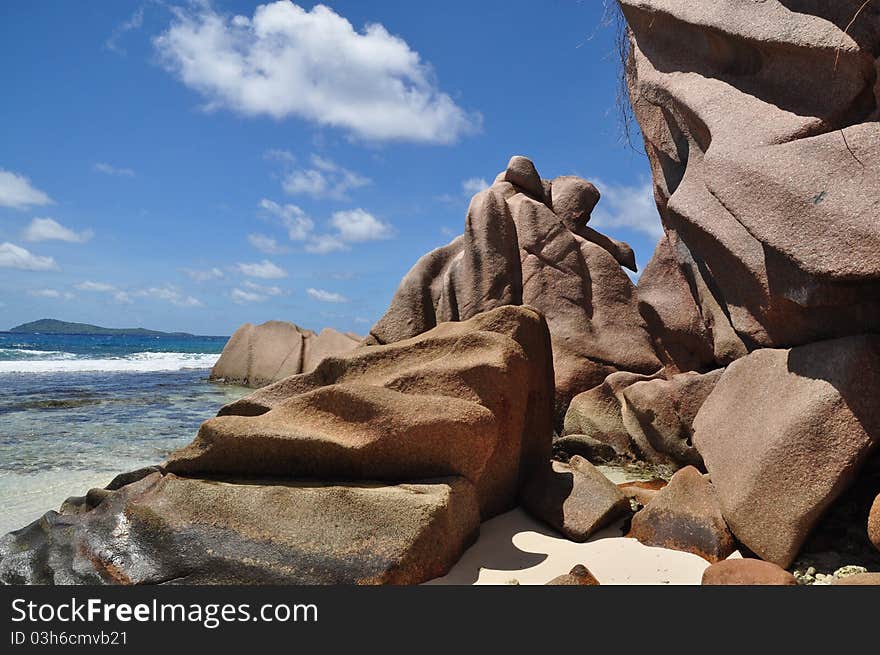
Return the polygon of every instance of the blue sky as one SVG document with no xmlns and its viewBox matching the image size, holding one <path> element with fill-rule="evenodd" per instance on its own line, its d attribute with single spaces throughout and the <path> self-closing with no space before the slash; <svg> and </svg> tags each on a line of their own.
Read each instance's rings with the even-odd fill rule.
<svg viewBox="0 0 880 655">
<path fill-rule="evenodd" d="M 635 247 L 640 267 L 649 259 L 660 228 L 651 199 L 647 160 L 623 143 L 615 102 L 617 78 L 613 27 L 603 25 L 602 1 L 366 2 L 291 3 L 151 1 L 21 1 L 0 5 L 0 45 L 4 93 L 0 119 L 0 329 L 44 317 L 109 325 L 228 334 L 243 322 L 284 319 L 315 330 L 327 325 L 363 334 L 384 311 L 401 277 L 421 255 L 461 233 L 469 196 L 501 171 L 512 154 L 529 155 L 545 178 L 574 173 L 593 180 L 604 194 L 591 224 Z"/>
</svg>

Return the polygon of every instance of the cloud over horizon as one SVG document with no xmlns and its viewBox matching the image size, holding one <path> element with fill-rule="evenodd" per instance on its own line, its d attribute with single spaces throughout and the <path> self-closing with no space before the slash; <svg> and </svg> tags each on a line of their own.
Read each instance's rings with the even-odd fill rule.
<svg viewBox="0 0 880 655">
<path fill-rule="evenodd" d="M 27 271 L 41 271 L 60 270 L 53 257 L 35 255 L 26 249 L 9 242 L 5 242 L 0 245 L 0 268 L 10 268 Z"/>
<path fill-rule="evenodd" d="M 62 225 L 53 219 L 49 218 L 34 218 L 24 232 L 23 237 L 26 241 L 35 242 L 54 240 L 62 241 L 70 243 L 84 243 L 90 240 L 94 236 L 94 232 L 89 229 L 80 232 L 76 232 Z"/>
<path fill-rule="evenodd" d="M 222 15 L 205 2 L 191 5 L 189 9 L 176 8 L 171 26 L 152 41 L 165 68 L 207 99 L 207 110 L 226 108 L 248 116 L 269 116 L 277 120 L 294 117 L 322 125 L 340 128 L 354 136 L 371 141 L 407 141 L 444 144 L 453 143 L 462 136 L 480 130 L 481 115 L 463 110 L 449 95 L 438 88 L 431 68 L 402 38 L 390 34 L 382 24 L 370 23 L 358 32 L 347 19 L 320 3 L 308 11 L 287 0 L 257 6 L 252 17 Z"/>
<path fill-rule="evenodd" d="M 27 177 L 4 169 L 0 169 L 0 206 L 16 209 L 26 209 L 33 206 L 42 206 L 55 203 L 45 192 L 34 187 Z"/>
</svg>

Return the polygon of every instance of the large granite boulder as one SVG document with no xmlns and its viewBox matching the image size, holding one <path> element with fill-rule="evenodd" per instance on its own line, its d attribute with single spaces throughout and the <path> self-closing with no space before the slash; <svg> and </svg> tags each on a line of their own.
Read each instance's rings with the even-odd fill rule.
<svg viewBox="0 0 880 655">
<path fill-rule="evenodd" d="M 600 529 L 629 512 L 630 504 L 623 492 L 588 461 L 579 456 L 574 456 L 566 463 L 554 461 L 535 473 L 522 489 L 522 505 L 532 515 L 560 532 L 569 539 L 578 542 L 583 542 Z"/>
<path fill-rule="evenodd" d="M 788 567 L 807 536 L 827 508 L 851 483 L 880 436 L 880 336 L 859 336 L 819 342 L 790 349 L 760 349 L 729 365 L 697 414 L 694 424 L 694 442 L 704 461 L 720 499 L 723 515 L 736 537 L 761 558 Z"/>
<path fill-rule="evenodd" d="M 618 452 L 641 460 L 659 464 L 702 466 L 702 459 L 693 444 L 693 421 L 700 407 L 722 374 L 721 369 L 702 374 L 695 372 L 680 373 L 665 379 L 657 375 L 651 376 L 622 372 L 613 373 L 600 385 L 573 398 L 564 420 L 563 435 L 583 435 L 612 446 Z M 564 437 L 556 443 L 565 443 Z"/>
<path fill-rule="evenodd" d="M 484 518 L 513 507 L 520 482 L 549 460 L 551 447 L 553 370 L 547 325 L 541 315 L 528 307 L 504 306 L 462 322 L 445 323 L 417 337 L 382 346 L 366 347 L 323 360 L 313 372 L 281 380 L 223 408 L 219 416 L 204 423 L 193 443 L 171 455 L 164 467 L 176 474 L 272 475 L 291 478 L 408 480 L 453 475 L 463 476 L 475 486 Z"/>
<path fill-rule="evenodd" d="M 660 356 L 693 368 L 712 351 L 716 366 L 757 347 L 785 347 L 880 329 L 880 224 L 876 219 L 880 205 L 880 131 L 876 55 L 880 46 L 880 6 L 860 0 L 829 2 L 790 0 L 693 2 L 688 0 L 620 0 L 628 24 L 630 50 L 626 76 L 634 111 L 641 128 L 653 174 L 656 200 L 671 244 L 663 245 L 664 270 L 646 270 L 639 283 L 643 313 L 664 330 L 652 333 L 663 345 Z M 670 284 L 670 251 L 688 285 Z M 686 288 L 699 310 L 702 326 L 685 295 Z M 675 306 L 686 310 L 673 316 Z"/>
<path fill-rule="evenodd" d="M 633 517 L 629 536 L 637 539 L 645 545 L 666 548 L 696 554 L 710 562 L 717 562 L 725 559 L 735 551 L 735 541 L 723 518 L 717 494 L 712 484 L 694 467 L 688 466 L 676 472 L 669 481 L 646 506 Z"/>
<path fill-rule="evenodd" d="M 292 323 L 280 321 L 269 321 L 259 325 L 247 323 L 238 328 L 228 341 L 212 370 L 209 378 L 252 387 L 261 387 L 289 376 L 311 371 L 325 357 L 350 351 L 361 343 L 361 338 L 355 335 L 341 333 L 331 328 L 325 328 L 318 334 L 301 328 Z"/>
<path fill-rule="evenodd" d="M 637 289 L 640 311 L 645 320 L 659 358 L 664 365 L 667 376 L 679 372 L 707 370 L 719 365 L 724 365 L 745 354 L 748 350 L 732 328 L 728 318 L 701 278 L 691 275 L 695 265 L 687 248 L 673 230 L 668 231 L 658 242 L 653 255 L 639 279 Z"/>
<path fill-rule="evenodd" d="M 460 477 L 401 484 L 274 480 L 190 479 L 155 471 L 137 481 L 104 493 L 97 506 L 78 514 L 49 512 L 41 519 L 0 539 L 0 581 L 12 584 L 414 584 L 444 574 L 479 533 L 479 514 L 472 485 Z"/>
<path fill-rule="evenodd" d="M 792 574 L 775 564 L 761 560 L 738 558 L 718 562 L 706 568 L 702 576 L 701 584 L 705 586 L 794 586 L 798 584 L 797 580 Z"/>
<path fill-rule="evenodd" d="M 590 182 L 571 176 L 542 181 L 530 160 L 516 156 L 491 187 L 473 197 L 467 213 L 464 235 L 421 258 L 403 279 L 385 315 L 371 328 L 367 343 L 386 344 L 413 337 L 444 321 L 461 321 L 498 306 L 526 304 L 545 314 L 553 343 L 557 404 L 561 415 L 572 396 L 597 385 L 615 370 L 650 374 L 661 368 L 639 311 L 634 288 L 620 264 L 635 268 L 632 249 L 586 226 L 600 195 Z"/>
<path fill-rule="evenodd" d="M 462 322 L 442 324 L 415 338 L 383 346 L 367 347 L 322 360 L 313 372 L 286 378 L 222 409 L 221 416 L 205 422 L 193 444 L 172 454 L 165 465 L 119 476 L 107 489 L 93 491 L 0 540 L 0 582 L 76 583 L 345 583 L 349 584 L 418 583 L 445 574 L 478 533 L 480 521 L 515 506 L 521 485 L 548 466 L 552 438 L 553 372 L 549 333 L 542 315 L 529 307 L 505 306 Z"/>
</svg>

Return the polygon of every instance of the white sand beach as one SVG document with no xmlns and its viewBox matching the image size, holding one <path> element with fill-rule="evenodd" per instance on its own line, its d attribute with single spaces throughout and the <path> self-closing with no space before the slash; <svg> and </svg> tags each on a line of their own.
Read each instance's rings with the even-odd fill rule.
<svg viewBox="0 0 880 655">
<path fill-rule="evenodd" d="M 431 585 L 494 585 L 517 584 L 542 585 L 559 575 L 567 573 L 577 564 L 585 565 L 603 585 L 633 584 L 638 585 L 700 585 L 702 573 L 710 564 L 698 555 L 646 546 L 634 539 L 621 536 L 621 521 L 600 531 L 585 543 L 573 543 L 529 516 L 518 508 L 482 523 L 479 540 L 467 551 L 447 575 L 427 582 Z M 741 555 L 736 551 L 731 557 L 737 558 Z"/>
</svg>

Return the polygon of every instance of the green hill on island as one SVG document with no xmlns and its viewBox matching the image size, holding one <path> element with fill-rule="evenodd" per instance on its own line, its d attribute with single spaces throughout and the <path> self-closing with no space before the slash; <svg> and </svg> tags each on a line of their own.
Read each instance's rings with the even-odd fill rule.
<svg viewBox="0 0 880 655">
<path fill-rule="evenodd" d="M 82 323 L 68 322 L 52 319 L 43 319 L 19 325 L 10 329 L 9 332 L 16 333 L 70 334 L 116 335 L 135 336 L 195 336 L 188 333 L 178 332 L 171 333 L 140 328 L 108 328 Z"/>
</svg>

